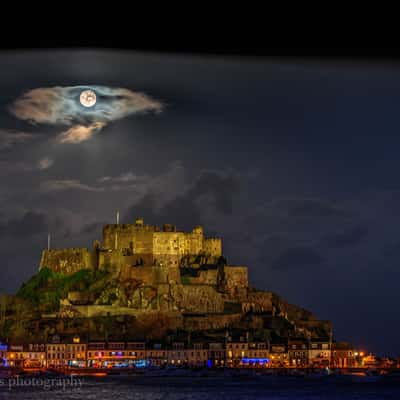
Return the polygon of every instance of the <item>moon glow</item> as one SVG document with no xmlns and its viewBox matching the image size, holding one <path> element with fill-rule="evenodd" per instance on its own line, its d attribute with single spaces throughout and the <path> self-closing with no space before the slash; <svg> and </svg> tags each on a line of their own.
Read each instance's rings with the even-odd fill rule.
<svg viewBox="0 0 400 400">
<path fill-rule="evenodd" d="M 94 91 L 90 90 L 85 90 L 81 92 L 80 97 L 80 103 L 85 107 L 90 108 L 88 107 L 93 107 L 96 103 L 96 95 Z"/>
</svg>

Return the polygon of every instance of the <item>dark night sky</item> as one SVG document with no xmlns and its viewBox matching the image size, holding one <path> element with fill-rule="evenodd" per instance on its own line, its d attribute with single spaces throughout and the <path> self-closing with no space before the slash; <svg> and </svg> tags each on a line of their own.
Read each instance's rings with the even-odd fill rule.
<svg viewBox="0 0 400 400">
<path fill-rule="evenodd" d="M 150 224 L 176 223 L 179 229 L 188 229 L 202 223 L 207 234 L 222 236 L 226 256 L 231 263 L 248 265 L 251 283 L 259 288 L 276 291 L 294 303 L 309 309 L 322 319 L 332 319 L 336 337 L 381 354 L 399 354 L 397 333 L 400 327 L 397 309 L 400 293 L 397 289 L 400 273 L 400 189 L 398 181 L 400 137 L 400 66 L 390 65 L 276 60 L 160 55 L 105 51 L 69 50 L 0 53 L 0 174 L 2 182 L 0 190 L 0 251 L 1 257 L 0 292 L 12 293 L 37 270 L 41 251 L 47 244 L 47 231 L 51 230 L 54 247 L 90 247 L 93 240 L 101 237 L 101 224 L 114 222 L 116 210 L 120 210 L 125 223 L 133 222 L 138 215 Z M 67 128 L 58 124 L 32 124 L 9 113 L 9 105 L 27 91 L 37 88 L 75 85 L 117 87 L 143 92 L 164 104 L 163 112 L 130 115 L 110 122 L 89 140 L 77 144 L 59 143 L 53 139 Z M 25 140 L 19 132 L 28 133 Z"/>
</svg>

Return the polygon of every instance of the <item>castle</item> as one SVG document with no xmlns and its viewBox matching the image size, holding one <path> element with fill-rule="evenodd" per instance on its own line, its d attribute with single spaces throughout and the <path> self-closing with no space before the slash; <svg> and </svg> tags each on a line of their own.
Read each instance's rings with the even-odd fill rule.
<svg viewBox="0 0 400 400">
<path fill-rule="evenodd" d="M 119 271 L 121 279 L 132 279 L 140 280 L 145 284 L 182 283 L 182 269 L 187 266 L 197 270 L 197 275 L 188 277 L 191 284 L 201 284 L 218 285 L 218 273 L 224 276 L 226 285 L 231 286 L 238 283 L 243 287 L 247 287 L 248 283 L 247 267 L 222 265 L 222 269 L 215 268 L 222 257 L 222 240 L 218 238 L 205 238 L 202 226 L 197 226 L 190 232 L 177 231 L 174 225 L 164 224 L 162 230 L 157 226 L 145 225 L 142 219 L 137 219 L 135 224 L 108 224 L 103 227 L 103 238 L 102 243 L 95 241 L 92 250 L 84 248 L 50 249 L 43 251 L 39 268 L 47 267 L 57 272 L 71 274 L 83 269 L 96 269 L 109 268 Z"/>
<path fill-rule="evenodd" d="M 111 311 L 128 312 L 123 307 L 138 311 L 143 310 L 179 311 L 195 313 L 223 313 L 228 304 L 235 303 L 236 309 L 241 310 L 246 302 L 248 285 L 248 267 L 228 265 L 222 254 L 222 241 L 218 238 L 205 238 L 202 226 L 197 226 L 190 232 L 177 231 L 176 226 L 164 223 L 162 230 L 157 226 L 145 225 L 143 219 L 137 219 L 134 224 L 109 224 L 104 226 L 102 242 L 95 241 L 91 250 L 84 248 L 50 249 L 42 251 L 40 269 L 45 267 L 64 274 L 72 274 L 84 269 L 112 271 L 112 280 L 118 282 L 118 300 Z M 94 305 L 111 305 L 103 301 L 99 297 Z M 78 294 L 70 294 L 69 298 L 72 302 Z M 94 312 L 94 307 L 85 310 L 86 314 Z M 81 308 L 75 307 L 75 311 L 85 311 Z M 97 313 L 102 310 L 97 306 Z"/>
<path fill-rule="evenodd" d="M 256 289 L 249 285 L 247 266 L 230 265 L 223 255 L 221 239 L 205 237 L 201 225 L 188 232 L 178 231 L 174 225 L 165 224 L 162 229 L 156 226 L 146 225 L 140 217 L 132 224 L 108 224 L 103 227 L 102 241 L 94 241 L 92 248 L 47 249 L 42 252 L 38 274 L 21 287 L 14 301 L 24 301 L 26 306 L 34 305 L 32 316 L 27 316 L 23 331 L 13 330 L 25 337 L 32 334 L 39 336 L 54 332 L 89 334 L 93 337 L 106 337 L 112 324 L 111 334 L 115 338 L 139 336 L 147 337 L 163 337 L 169 332 L 183 331 L 214 335 L 224 335 L 229 328 L 250 331 L 258 335 L 269 334 L 281 337 L 298 336 L 310 338 L 328 337 L 331 330 L 331 322 L 318 320 L 311 312 L 290 303 L 275 293 Z M 21 327 L 16 311 L 10 324 Z M 37 311 L 41 312 L 41 318 L 37 319 Z"/>
</svg>

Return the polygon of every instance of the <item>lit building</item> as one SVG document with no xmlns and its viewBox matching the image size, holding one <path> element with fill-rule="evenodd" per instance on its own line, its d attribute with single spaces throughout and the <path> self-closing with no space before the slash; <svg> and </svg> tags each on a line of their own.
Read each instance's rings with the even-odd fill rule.
<svg viewBox="0 0 400 400">
<path fill-rule="evenodd" d="M 10 345 L 8 351 L 8 356 L 9 366 L 12 367 L 21 367 L 21 369 L 24 365 L 25 357 L 22 345 Z"/>
<path fill-rule="evenodd" d="M 348 368 L 355 367 L 359 366 L 358 359 L 360 353 L 364 355 L 363 352 L 359 352 L 353 349 L 349 343 L 341 342 L 339 343 L 332 343 L 331 356 L 331 367 L 336 368 Z"/>
<path fill-rule="evenodd" d="M 199 343 L 194 343 L 191 347 L 186 350 L 186 358 L 188 361 L 189 366 L 196 367 L 202 367 L 207 366 L 207 364 L 209 357 L 209 352 L 204 343 L 197 342 Z M 221 357 L 220 360 L 225 361 Z"/>
<path fill-rule="evenodd" d="M 47 367 L 54 368 L 65 367 L 67 362 L 66 357 L 66 345 L 61 343 L 52 343 L 46 345 L 46 361 Z"/>
<path fill-rule="evenodd" d="M 295 339 L 290 338 L 288 342 L 288 356 L 289 362 L 291 367 L 304 367 L 308 366 L 309 362 L 309 354 L 308 350 L 307 341 L 301 338 Z"/>
<path fill-rule="evenodd" d="M 44 344 L 29 344 L 25 352 L 25 360 L 24 367 L 27 368 L 42 368 L 46 366 L 46 345 Z"/>
<path fill-rule="evenodd" d="M 187 364 L 186 354 L 185 350 L 185 346 L 184 342 L 175 342 L 172 344 L 172 348 L 167 350 L 168 356 L 168 363 L 169 365 L 180 366 Z"/>
<path fill-rule="evenodd" d="M 247 357 L 242 358 L 242 365 L 249 367 L 265 367 L 270 366 L 270 362 L 269 353 L 266 342 L 250 342 L 248 345 Z"/>
<path fill-rule="evenodd" d="M 362 357 L 361 362 L 362 362 L 362 366 L 368 368 L 376 368 L 379 366 L 379 362 L 376 357 L 376 356 L 370 353 L 371 354 L 365 355 L 367 356 Z"/>
<path fill-rule="evenodd" d="M 8 351 L 5 358 L 8 365 L 12 367 L 29 368 L 40 368 L 45 367 L 46 363 L 45 344 L 31 344 L 29 345 L 13 345 L 9 346 Z"/>
<path fill-rule="evenodd" d="M 310 365 L 317 367 L 323 367 L 330 366 L 331 354 L 331 345 L 328 339 L 327 340 L 321 339 L 312 339 L 309 343 L 308 356 Z"/>
<path fill-rule="evenodd" d="M 147 365 L 145 346 L 145 342 L 130 342 L 126 343 L 122 342 L 110 342 L 107 344 L 104 342 L 90 342 L 87 347 L 87 366 L 95 368 L 119 368 L 142 367 Z"/>
<path fill-rule="evenodd" d="M 226 364 L 226 356 L 224 344 L 220 342 L 211 342 L 213 343 L 209 343 L 209 348 L 207 366 L 212 367 L 216 367 L 225 366 Z"/>
<path fill-rule="evenodd" d="M 146 358 L 150 366 L 163 366 L 167 364 L 168 362 L 168 353 L 166 349 L 163 345 L 159 343 L 152 344 L 149 349 L 146 349 Z"/>
<path fill-rule="evenodd" d="M 242 361 L 243 358 L 247 358 L 248 356 L 248 349 L 249 345 L 247 341 L 242 340 L 240 341 L 230 341 L 226 343 L 226 356 L 227 364 L 230 366 L 235 367 L 241 365 Z"/>
<path fill-rule="evenodd" d="M 126 343 L 126 355 L 130 365 L 132 364 L 136 366 L 135 367 L 139 368 L 143 367 L 148 366 L 148 361 L 146 358 L 146 346 L 145 342 L 130 342 Z"/>
<path fill-rule="evenodd" d="M 287 348 L 287 344 L 285 343 L 271 343 L 269 352 L 269 356 L 271 364 L 272 367 L 279 368 L 285 367 L 289 365 L 288 353 Z"/>
<path fill-rule="evenodd" d="M 66 366 L 73 368 L 79 368 L 87 366 L 86 359 L 86 344 L 82 343 L 79 336 L 73 336 L 72 340 L 68 340 L 66 344 Z"/>
<path fill-rule="evenodd" d="M 8 359 L 7 361 L 8 353 L 8 347 L 6 344 L 2 344 L 0 341 L 0 366 L 7 366 L 8 364 Z"/>
</svg>

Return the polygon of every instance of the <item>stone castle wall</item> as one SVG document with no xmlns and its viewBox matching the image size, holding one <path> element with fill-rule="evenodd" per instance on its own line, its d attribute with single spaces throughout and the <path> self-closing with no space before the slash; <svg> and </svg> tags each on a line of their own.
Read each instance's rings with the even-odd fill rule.
<svg viewBox="0 0 400 400">
<path fill-rule="evenodd" d="M 173 283 L 181 283 L 180 271 L 178 267 L 171 267 L 149 266 L 131 266 L 126 264 L 121 266 L 120 271 L 120 279 L 123 281 L 133 280 L 141 282 L 145 285 L 153 285 Z"/>
<path fill-rule="evenodd" d="M 131 248 L 136 245 L 135 253 L 152 253 L 153 232 L 155 231 L 155 227 L 149 226 L 138 226 L 131 224 L 108 224 L 103 227 L 103 247 L 107 249 L 124 248 Z"/>
<path fill-rule="evenodd" d="M 190 284 L 194 284 L 213 285 L 213 286 L 217 285 L 218 270 L 216 269 L 208 269 L 210 270 L 199 271 L 199 276 L 197 277 L 188 277 L 187 279 L 189 283 Z"/>
<path fill-rule="evenodd" d="M 66 274 L 72 274 L 82 269 L 88 269 L 95 268 L 95 254 L 86 248 L 69 248 L 67 249 L 43 250 L 39 269 L 47 267 L 56 272 L 62 272 Z"/>
<path fill-rule="evenodd" d="M 221 295 L 211 286 L 207 285 L 171 285 L 170 293 L 178 309 L 183 312 L 194 313 L 222 313 L 224 310 L 224 300 Z"/>
<path fill-rule="evenodd" d="M 122 249 L 131 254 L 152 254 L 155 261 L 163 263 L 171 263 L 175 266 L 175 260 L 178 264 L 182 258 L 187 255 L 198 255 L 204 253 L 211 256 L 218 257 L 222 255 L 222 244 L 221 239 L 213 238 L 204 238 L 202 227 L 195 227 L 191 233 L 176 231 L 176 228 L 168 225 L 164 226 L 164 230 L 160 231 L 159 227 L 145 225 L 121 224 L 110 224 L 103 227 L 103 249 Z"/>
<path fill-rule="evenodd" d="M 198 330 L 219 329 L 226 328 L 234 325 L 239 323 L 242 316 L 239 312 L 238 314 L 212 315 L 207 315 L 202 317 L 198 316 L 184 316 L 183 323 L 185 329 L 190 329 L 194 331 Z"/>
<path fill-rule="evenodd" d="M 217 238 L 208 238 L 203 240 L 203 251 L 208 255 L 214 257 L 218 257 L 222 256 L 222 240 Z"/>
<path fill-rule="evenodd" d="M 237 288 L 248 288 L 248 268 L 243 266 L 224 266 L 224 272 L 226 283 L 227 288 L 229 291 L 233 291 Z"/>
</svg>

